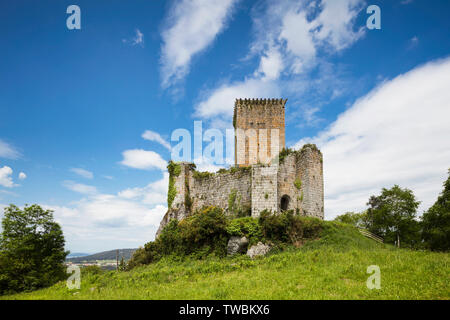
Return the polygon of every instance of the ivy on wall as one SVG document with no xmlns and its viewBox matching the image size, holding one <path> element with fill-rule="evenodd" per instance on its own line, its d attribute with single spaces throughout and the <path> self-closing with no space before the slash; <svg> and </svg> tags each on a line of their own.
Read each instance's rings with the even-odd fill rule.
<svg viewBox="0 0 450 320">
<path fill-rule="evenodd" d="M 177 193 L 177 190 L 175 186 L 175 179 L 181 172 L 181 165 L 176 163 L 172 161 L 170 161 L 167 167 L 169 172 L 169 181 L 168 194 L 167 198 L 168 208 L 171 208 L 171 206 L 174 200 Z"/>
</svg>

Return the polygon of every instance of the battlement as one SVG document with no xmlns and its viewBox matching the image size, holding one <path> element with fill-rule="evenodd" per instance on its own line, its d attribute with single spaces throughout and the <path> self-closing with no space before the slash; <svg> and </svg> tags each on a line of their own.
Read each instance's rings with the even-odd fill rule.
<svg viewBox="0 0 450 320">
<path fill-rule="evenodd" d="M 243 116 L 246 114 L 257 113 L 263 112 L 264 113 L 268 112 L 282 115 L 284 118 L 284 110 L 287 99 L 255 99 L 236 99 L 234 109 L 233 124 L 236 129 L 238 115 Z"/>
</svg>

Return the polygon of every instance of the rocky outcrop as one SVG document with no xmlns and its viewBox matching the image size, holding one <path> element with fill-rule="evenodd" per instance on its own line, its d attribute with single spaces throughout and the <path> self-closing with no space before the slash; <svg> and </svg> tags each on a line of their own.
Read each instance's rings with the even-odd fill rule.
<svg viewBox="0 0 450 320">
<path fill-rule="evenodd" d="M 227 254 L 230 255 L 240 254 L 241 253 L 245 253 L 247 249 L 249 242 L 247 238 L 245 237 L 240 237 L 234 236 L 229 239 L 227 247 Z"/>
<path fill-rule="evenodd" d="M 253 246 L 248 249 L 247 254 L 250 258 L 253 258 L 257 256 L 261 256 L 265 255 L 270 251 L 271 247 L 268 245 L 261 243 L 263 242 L 258 242 L 258 244 Z"/>
</svg>

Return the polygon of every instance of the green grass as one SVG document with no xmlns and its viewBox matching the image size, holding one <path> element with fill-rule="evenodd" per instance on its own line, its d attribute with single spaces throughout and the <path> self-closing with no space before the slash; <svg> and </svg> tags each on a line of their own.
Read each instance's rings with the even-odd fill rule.
<svg viewBox="0 0 450 320">
<path fill-rule="evenodd" d="M 222 259 L 213 257 L 201 260 L 166 258 L 152 265 L 136 268 L 129 272 L 119 272 L 111 271 L 96 275 L 82 273 L 81 289 L 73 291 L 67 289 L 64 281 L 51 287 L 33 292 L 1 297 L 5 299 L 450 299 L 450 257 L 448 253 L 437 253 L 404 249 L 397 249 L 388 245 L 381 245 L 360 235 L 356 229 L 339 223 L 328 222 L 320 240 L 307 242 L 302 248 L 288 248 L 281 252 L 275 252 L 265 257 L 253 260 L 243 256 Z M 381 270 L 381 290 L 369 290 L 366 286 L 366 281 L 369 276 L 366 272 L 368 265 L 378 265 Z"/>
</svg>

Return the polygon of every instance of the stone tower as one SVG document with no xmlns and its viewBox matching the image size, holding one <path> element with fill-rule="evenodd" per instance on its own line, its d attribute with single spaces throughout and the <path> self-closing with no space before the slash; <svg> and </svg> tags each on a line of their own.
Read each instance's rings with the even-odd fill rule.
<svg viewBox="0 0 450 320">
<path fill-rule="evenodd" d="M 173 219 L 181 220 L 206 207 L 213 206 L 223 209 L 226 214 L 232 216 L 251 216 L 257 219 L 262 211 L 268 210 L 274 213 L 291 210 L 298 215 L 324 219 L 323 155 L 314 144 L 306 144 L 299 150 L 287 149 L 280 155 L 285 145 L 285 109 L 286 99 L 237 99 L 235 103 L 233 123 L 235 130 L 235 160 L 236 166 L 213 173 L 197 171 L 194 163 L 169 163 L 168 209 L 160 224 L 157 234 Z"/>
<path fill-rule="evenodd" d="M 238 166 L 247 166 L 259 163 L 264 164 L 270 163 L 273 158 L 277 156 L 282 149 L 285 148 L 285 106 L 287 99 L 237 99 L 235 102 L 233 122 L 235 130 L 235 164 Z"/>
</svg>

